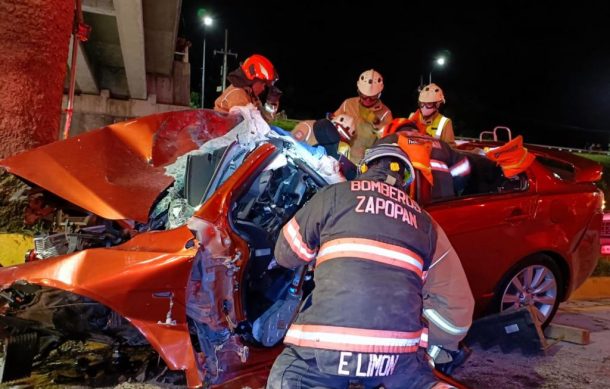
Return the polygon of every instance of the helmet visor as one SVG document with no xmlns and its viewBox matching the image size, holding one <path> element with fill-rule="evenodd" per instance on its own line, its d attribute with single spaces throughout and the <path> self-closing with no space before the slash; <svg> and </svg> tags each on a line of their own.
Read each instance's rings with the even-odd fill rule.
<svg viewBox="0 0 610 389">
<path fill-rule="evenodd" d="M 420 108 L 437 108 L 437 106 L 438 102 L 420 102 L 419 105 Z"/>
</svg>

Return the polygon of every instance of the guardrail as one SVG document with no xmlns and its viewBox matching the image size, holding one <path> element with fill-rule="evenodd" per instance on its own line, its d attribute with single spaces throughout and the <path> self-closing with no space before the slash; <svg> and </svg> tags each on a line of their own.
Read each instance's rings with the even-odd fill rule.
<svg viewBox="0 0 610 389">
<path fill-rule="evenodd" d="M 541 147 L 553 150 L 573 152 L 576 153 L 581 153 L 610 156 L 610 151 L 602 150 L 592 150 L 582 149 L 571 147 L 556 146 L 527 143 L 534 146 Z M 477 142 L 481 140 L 478 138 L 466 137 L 456 136 L 455 139 L 458 140 L 470 142 Z"/>
</svg>

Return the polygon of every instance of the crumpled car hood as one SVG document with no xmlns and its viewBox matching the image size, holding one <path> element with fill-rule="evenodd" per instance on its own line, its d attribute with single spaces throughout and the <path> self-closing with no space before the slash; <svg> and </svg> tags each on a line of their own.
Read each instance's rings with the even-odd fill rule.
<svg viewBox="0 0 610 389">
<path fill-rule="evenodd" d="M 112 125 L 88 132 L 80 136 L 42 146 L 2 160 L 0 166 L 5 168 L 11 173 L 37 185 L 95 214 L 111 220 L 130 219 L 141 222 L 147 222 L 150 208 L 159 194 L 173 182 L 173 178 L 165 174 L 164 166 L 175 161 L 177 157 L 200 146 L 207 140 L 223 135 L 241 121 L 240 116 L 222 114 L 209 110 L 193 110 L 158 114 Z"/>
</svg>

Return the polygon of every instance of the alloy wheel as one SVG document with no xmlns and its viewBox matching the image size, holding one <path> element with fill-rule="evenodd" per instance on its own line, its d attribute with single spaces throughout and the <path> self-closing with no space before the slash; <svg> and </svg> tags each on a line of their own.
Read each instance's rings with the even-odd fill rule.
<svg viewBox="0 0 610 389">
<path fill-rule="evenodd" d="M 515 309 L 525 306 L 531 306 L 541 324 L 545 323 L 553 313 L 558 297 L 558 289 L 556 277 L 552 270 L 545 266 L 536 264 L 527 266 L 518 272 L 510 281 L 507 285 L 502 296 L 500 310 L 503 311 L 511 308 Z"/>
</svg>

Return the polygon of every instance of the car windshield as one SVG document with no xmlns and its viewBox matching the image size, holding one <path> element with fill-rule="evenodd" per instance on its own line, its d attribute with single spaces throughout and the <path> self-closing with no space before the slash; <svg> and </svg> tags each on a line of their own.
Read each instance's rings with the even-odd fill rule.
<svg viewBox="0 0 610 389">
<path fill-rule="evenodd" d="M 282 153 L 275 159 L 280 163 L 294 162 L 321 173 L 322 179 L 327 183 L 344 180 L 334 167 L 335 161 L 326 156 L 322 148 L 313 148 L 299 143 L 282 130 L 274 127 L 263 133 L 253 132 L 245 120 L 225 135 L 206 142 L 201 147 L 178 158 L 176 162 L 166 167 L 166 173 L 174 178 L 174 184 L 165 191 L 152 210 L 148 222 L 140 226 L 140 231 L 176 228 L 184 224 L 194 213 L 243 163 L 249 154 L 263 143 L 273 143 Z"/>
</svg>

